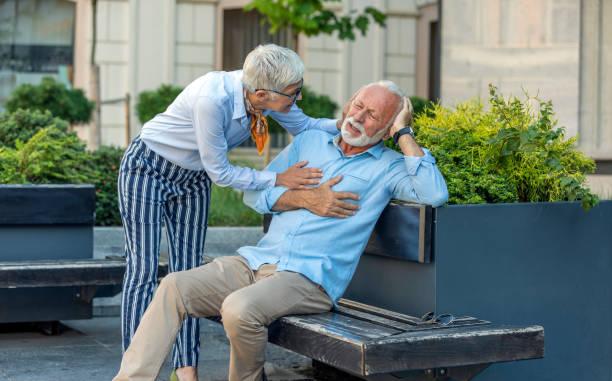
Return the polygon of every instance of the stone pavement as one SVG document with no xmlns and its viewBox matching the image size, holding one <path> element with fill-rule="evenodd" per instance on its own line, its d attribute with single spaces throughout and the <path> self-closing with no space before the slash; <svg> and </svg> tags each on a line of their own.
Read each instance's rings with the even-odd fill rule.
<svg viewBox="0 0 612 381">
<path fill-rule="evenodd" d="M 44 335 L 35 324 L 0 324 L 0 381 L 110 381 L 119 368 L 121 357 L 121 347 L 119 309 L 120 296 L 94 299 L 94 319 L 62 321 L 62 334 L 53 336 Z M 200 381 L 226 380 L 229 360 L 229 344 L 221 325 L 201 318 L 201 348 L 199 374 Z M 255 244 L 263 234 L 261 227 L 243 228 L 214 227 L 208 229 L 205 252 L 205 256 L 233 255 L 239 246 Z M 271 380 L 309 380 L 310 360 L 269 343 L 267 353 L 266 372 Z M 121 228 L 96 228 L 94 232 L 94 257 L 103 258 L 107 255 L 123 255 L 123 232 Z M 167 360 L 160 373 L 159 381 L 168 381 L 172 364 Z M 162 259 L 167 258 L 167 244 L 162 242 Z"/>
<path fill-rule="evenodd" d="M 62 321 L 62 334 L 53 336 L 43 335 L 34 325 L 20 324 L 0 324 L 0 381 L 110 381 L 118 370 L 121 358 L 120 317 L 99 317 L 89 320 Z M 199 372 L 199 381 L 227 380 L 227 371 L 229 360 L 229 343 L 221 326 L 202 318 L 201 325 L 201 348 Z M 269 343 L 266 356 L 267 360 L 265 367 L 270 380 L 309 380 L 310 360 Z M 171 370 L 171 362 L 166 360 L 157 381 L 168 381 Z"/>
<path fill-rule="evenodd" d="M 62 322 L 62 334 L 53 336 L 44 335 L 34 325 L 0 324 L 0 381 L 110 381 L 116 373 L 121 362 L 121 341 L 119 317 L 99 317 L 89 320 L 71 320 Z M 227 369 L 229 362 L 229 344 L 221 325 L 202 319 L 200 334 L 202 343 L 199 372 L 200 381 L 227 380 Z M 309 380 L 310 360 L 269 343 L 266 355 L 267 361 L 265 367 L 270 380 Z M 171 362 L 166 360 L 157 381 L 168 381 L 172 367 Z"/>
</svg>

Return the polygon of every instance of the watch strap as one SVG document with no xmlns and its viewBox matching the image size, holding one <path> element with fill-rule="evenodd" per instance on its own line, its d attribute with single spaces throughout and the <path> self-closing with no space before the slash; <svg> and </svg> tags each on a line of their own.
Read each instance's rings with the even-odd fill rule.
<svg viewBox="0 0 612 381">
<path fill-rule="evenodd" d="M 395 143 L 398 144 L 398 141 L 399 137 L 405 134 L 409 134 L 410 135 L 414 138 L 414 132 L 410 125 L 405 127 L 397 131 L 392 137 Z"/>
</svg>

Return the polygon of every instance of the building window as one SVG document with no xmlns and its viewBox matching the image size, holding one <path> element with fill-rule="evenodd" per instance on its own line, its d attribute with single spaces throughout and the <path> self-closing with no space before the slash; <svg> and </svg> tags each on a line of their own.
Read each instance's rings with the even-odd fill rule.
<svg viewBox="0 0 612 381">
<path fill-rule="evenodd" d="M 0 47 L 0 105 L 9 97 L 12 90 L 17 86 L 23 83 L 39 83 L 43 76 L 53 76 L 59 79 L 67 80 L 67 76 L 60 78 L 59 72 L 69 73 L 73 62 L 75 6 L 74 1 L 58 0 L 0 0 Z"/>
</svg>

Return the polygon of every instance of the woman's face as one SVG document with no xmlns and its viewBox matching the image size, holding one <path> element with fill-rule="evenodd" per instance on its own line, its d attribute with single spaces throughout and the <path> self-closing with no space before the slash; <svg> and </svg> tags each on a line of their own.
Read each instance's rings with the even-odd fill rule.
<svg viewBox="0 0 612 381">
<path fill-rule="evenodd" d="M 294 84 L 290 85 L 278 92 L 276 92 L 269 90 L 260 90 L 256 91 L 256 96 L 259 98 L 261 91 L 262 101 L 260 108 L 283 113 L 288 113 L 296 100 L 302 100 L 301 92 L 303 80 L 301 80 Z M 273 100 L 272 94 L 276 97 Z"/>
</svg>

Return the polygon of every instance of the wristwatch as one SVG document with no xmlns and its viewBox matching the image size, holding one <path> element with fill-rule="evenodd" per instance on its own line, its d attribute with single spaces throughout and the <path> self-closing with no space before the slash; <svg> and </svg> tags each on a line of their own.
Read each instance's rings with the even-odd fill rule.
<svg viewBox="0 0 612 381">
<path fill-rule="evenodd" d="M 414 139 L 414 132 L 410 125 L 407 126 L 397 131 L 392 137 L 395 143 L 398 144 L 398 141 L 399 137 L 405 134 L 410 134 Z"/>
</svg>

